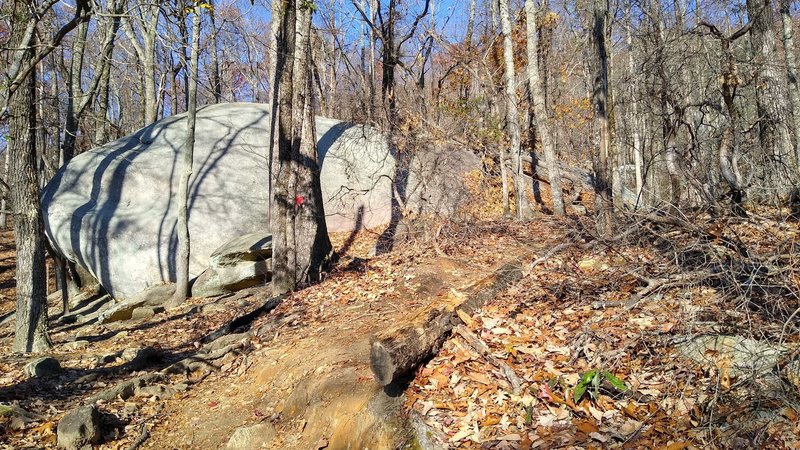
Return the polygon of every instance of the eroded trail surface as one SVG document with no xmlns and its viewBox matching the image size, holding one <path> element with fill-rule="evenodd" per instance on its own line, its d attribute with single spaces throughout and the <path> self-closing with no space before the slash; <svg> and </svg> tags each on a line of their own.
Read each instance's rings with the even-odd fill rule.
<svg viewBox="0 0 800 450">
<path fill-rule="evenodd" d="M 388 448 L 407 445 L 412 439 L 403 409 L 403 386 L 378 387 L 369 368 L 369 345 L 372 334 L 398 323 L 441 298 L 456 296 L 491 274 L 495 267 L 527 247 L 516 238 L 499 234 L 478 245 L 479 252 L 464 244 L 464 255 L 408 247 L 382 256 L 368 257 L 377 236 L 366 233 L 352 244 L 341 265 L 323 282 L 285 298 L 275 308 L 242 327 L 212 333 L 269 301 L 268 288 L 256 288 L 211 300 L 194 299 L 181 307 L 144 318 L 102 325 L 77 323 L 55 327 L 53 356 L 59 360 L 64 371 L 45 378 L 29 378 L 21 372 L 26 359 L 9 356 L 3 359 L 5 374 L 1 401 L 16 403 L 37 417 L 15 429 L 10 426 L 4 440 L 14 447 L 55 447 L 55 426 L 65 413 L 78 405 L 94 403 L 103 414 L 103 448 L 222 448 L 231 442 L 231 448 Z M 3 342 L 8 345 L 11 329 L 7 327 Z"/>
<path fill-rule="evenodd" d="M 436 303 L 439 298 L 463 291 L 491 274 L 494 264 L 519 252 L 523 245 L 513 239 L 500 239 L 494 243 L 491 251 L 472 261 L 440 255 L 400 253 L 367 261 L 356 259 L 323 283 L 293 295 L 270 314 L 259 319 L 253 327 L 257 332 L 251 339 L 254 350 L 232 366 L 211 375 L 182 401 L 169 403 L 146 445 L 155 448 L 218 448 L 230 443 L 234 448 L 398 448 L 412 440 L 402 407 L 404 398 L 401 386 L 380 387 L 374 380 L 369 366 L 370 336 L 404 320 L 418 309 Z"/>
<path fill-rule="evenodd" d="M 311 448 L 318 443 L 333 448 L 390 448 L 403 443 L 402 418 L 396 417 L 402 404 L 401 392 L 385 391 L 374 382 L 369 364 L 369 339 L 372 334 L 403 318 L 410 310 L 430 302 L 449 290 L 461 290 L 485 274 L 479 267 L 472 267 L 449 258 L 436 257 L 414 266 L 400 266 L 389 260 L 357 265 L 351 273 L 340 273 L 318 287 L 312 287 L 288 299 L 274 312 L 258 320 L 259 333 L 250 340 L 257 349 L 231 367 L 211 375 L 181 402 L 171 402 L 163 412 L 164 418 L 154 429 L 148 445 L 154 448 L 217 448 L 225 445 L 238 427 L 256 424 L 262 440 L 268 434 L 276 437 L 268 442 L 271 448 Z"/>
</svg>

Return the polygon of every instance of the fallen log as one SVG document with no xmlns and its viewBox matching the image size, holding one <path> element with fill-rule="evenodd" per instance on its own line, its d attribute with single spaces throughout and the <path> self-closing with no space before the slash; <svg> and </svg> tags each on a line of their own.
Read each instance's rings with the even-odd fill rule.
<svg viewBox="0 0 800 450">
<path fill-rule="evenodd" d="M 465 295 L 451 290 L 445 297 L 415 313 L 409 320 L 400 325 L 378 333 L 371 338 L 370 364 L 376 380 L 381 386 L 389 385 L 418 367 L 424 360 L 438 351 L 456 324 L 460 323 L 457 310 L 470 315 L 489 300 L 522 277 L 522 262 L 518 260 L 505 264 L 489 276 L 470 286 Z"/>
</svg>

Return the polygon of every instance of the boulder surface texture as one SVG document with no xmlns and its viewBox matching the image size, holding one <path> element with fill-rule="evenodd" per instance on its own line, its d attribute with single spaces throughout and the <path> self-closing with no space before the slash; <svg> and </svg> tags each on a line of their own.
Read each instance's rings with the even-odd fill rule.
<svg viewBox="0 0 800 450">
<path fill-rule="evenodd" d="M 163 119 L 130 135 L 75 157 L 59 171 L 43 191 L 42 203 L 46 233 L 54 247 L 66 257 L 87 269 L 115 299 L 123 299 L 175 279 L 177 239 L 177 192 L 186 127 L 186 115 L 178 115 Z M 270 121 L 268 104 L 231 103 L 208 106 L 198 111 L 192 176 L 190 180 L 189 227 L 191 238 L 190 276 L 195 278 L 208 267 L 211 253 L 236 237 L 257 233 L 268 233 L 269 188 L 268 149 Z M 317 117 L 316 128 L 321 166 L 321 182 L 329 231 L 346 231 L 383 225 L 390 221 L 395 159 L 381 134 L 368 127 Z"/>
<path fill-rule="evenodd" d="M 66 414 L 59 423 L 57 429 L 57 441 L 59 446 L 68 450 L 78 450 L 90 444 L 96 444 L 102 439 L 101 420 L 100 414 L 94 406 L 82 406 Z"/>
</svg>

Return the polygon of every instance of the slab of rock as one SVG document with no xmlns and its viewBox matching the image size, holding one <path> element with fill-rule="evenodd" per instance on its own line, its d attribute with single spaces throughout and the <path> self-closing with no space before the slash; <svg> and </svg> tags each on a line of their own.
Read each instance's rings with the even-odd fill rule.
<svg viewBox="0 0 800 450">
<path fill-rule="evenodd" d="M 59 446 L 68 450 L 77 450 L 82 448 L 87 445 L 99 443 L 102 437 L 101 420 L 100 412 L 93 406 L 83 406 L 71 411 L 64 416 L 59 423 L 57 429 L 57 441 Z"/>
<path fill-rule="evenodd" d="M 164 307 L 158 307 L 145 306 L 141 307 L 138 307 L 133 310 L 131 314 L 131 319 L 135 320 L 148 319 L 153 317 L 157 314 L 165 311 Z"/>
<path fill-rule="evenodd" d="M 739 336 L 719 335 L 708 335 L 697 337 L 680 345 L 678 349 L 685 357 L 692 360 L 701 365 L 712 368 L 724 365 L 728 367 L 729 374 L 733 377 L 748 376 L 759 376 L 772 370 L 784 354 L 786 348 L 779 347 L 755 340 Z"/>
<path fill-rule="evenodd" d="M 146 289 L 131 297 L 113 305 L 99 314 L 97 320 L 97 324 L 104 324 L 122 320 L 132 319 L 135 310 L 147 307 L 159 308 L 171 299 L 175 291 L 175 284 L 160 284 Z"/>
<path fill-rule="evenodd" d="M 271 234 L 257 233 L 251 233 L 234 239 L 224 244 L 214 251 L 210 257 L 209 266 L 195 281 L 191 289 L 192 297 L 212 297 L 236 291 L 268 282 L 271 271 L 272 239 Z"/>
<path fill-rule="evenodd" d="M 57 375 L 61 373 L 62 369 L 58 360 L 52 357 L 42 357 L 33 360 L 24 366 L 24 373 L 30 377 L 42 378 Z"/>
<path fill-rule="evenodd" d="M 70 260 L 87 269 L 115 299 L 126 299 L 146 289 L 175 279 L 177 192 L 181 155 L 186 129 L 186 114 L 163 119 L 133 134 L 77 156 L 60 169 L 43 190 L 42 205 L 46 233 L 56 249 Z M 263 104 L 230 103 L 207 106 L 198 110 L 196 138 L 189 205 L 191 244 L 190 274 L 194 278 L 204 270 L 213 251 L 235 237 L 264 230 L 268 223 L 269 198 L 268 147 L 270 106 Z M 374 227 L 387 223 L 391 215 L 391 178 L 394 174 L 395 160 L 388 148 L 385 137 L 372 128 L 317 117 L 316 127 L 321 168 L 321 182 L 329 231 L 344 231 L 359 227 Z"/>
<path fill-rule="evenodd" d="M 125 400 L 133 396 L 136 390 L 137 389 L 162 379 L 162 375 L 155 373 L 150 373 L 133 379 L 124 381 L 97 393 L 89 399 L 89 403 L 93 404 L 99 401 L 110 401 L 119 398 Z"/>
<path fill-rule="evenodd" d="M 276 436 L 276 432 L 272 424 L 266 422 L 258 424 L 239 428 L 234 431 L 229 440 L 225 448 L 228 450 L 257 450 L 262 448 L 271 442 Z"/>
</svg>

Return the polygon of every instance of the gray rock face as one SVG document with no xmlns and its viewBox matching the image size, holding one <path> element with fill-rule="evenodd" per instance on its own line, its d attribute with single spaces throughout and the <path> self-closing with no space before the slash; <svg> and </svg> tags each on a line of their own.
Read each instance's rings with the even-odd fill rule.
<svg viewBox="0 0 800 450">
<path fill-rule="evenodd" d="M 235 239 L 223 245 L 212 253 L 208 268 L 197 278 L 192 286 L 191 292 L 193 297 L 210 297 L 236 291 L 268 281 L 271 271 L 272 237 L 263 233 L 252 233 Z"/>
<path fill-rule="evenodd" d="M 89 271 L 114 298 L 124 299 L 155 285 L 175 280 L 176 220 L 177 216 L 176 197 L 182 148 L 186 125 L 185 114 L 166 118 L 123 138 L 78 156 L 62 167 L 43 191 L 42 200 L 46 233 L 57 250 Z M 198 111 L 193 173 L 190 183 L 190 233 L 192 237 L 190 273 L 194 278 L 206 269 L 211 252 L 235 237 L 266 230 L 268 226 L 268 141 L 270 122 L 268 105 L 235 103 L 209 106 Z M 395 162 L 382 135 L 371 129 L 319 117 L 316 123 L 320 157 L 322 164 L 321 181 L 329 231 L 350 230 L 357 226 L 372 227 L 387 223 L 390 217 L 391 183 Z"/>
<path fill-rule="evenodd" d="M 185 114 L 163 119 L 132 134 L 78 156 L 62 167 L 43 190 L 42 205 L 46 233 L 56 250 L 89 271 L 115 299 L 121 300 L 175 280 L 177 200 L 176 196 L 186 125 Z M 409 170 L 396 170 L 396 161 L 382 134 L 371 128 L 317 117 L 316 124 L 321 171 L 320 176 L 328 231 L 337 232 L 388 225 L 392 216 L 392 180 L 397 179 L 397 189 L 410 213 L 451 212 L 463 195 L 463 173 L 480 166 L 480 161 L 471 153 L 451 148 L 422 152 L 409 163 Z M 190 276 L 196 278 L 209 266 L 209 257 L 224 244 L 251 233 L 268 235 L 268 167 L 269 106 L 261 104 L 232 103 L 208 106 L 198 111 L 193 173 L 190 180 L 189 225 L 191 240 Z M 218 272 L 206 274 L 207 292 L 225 290 L 226 276 L 265 268 L 240 266 L 228 274 Z M 133 309 L 125 309 L 118 318 L 130 318 Z M 202 293 L 203 282 L 196 287 Z"/>
<path fill-rule="evenodd" d="M 59 374 L 62 370 L 59 361 L 51 357 L 41 357 L 29 362 L 24 368 L 24 373 L 31 377 L 39 377 L 37 378 L 47 377 Z"/>
<path fill-rule="evenodd" d="M 86 444 L 96 444 L 102 439 L 101 421 L 100 414 L 94 406 L 84 406 L 67 413 L 59 423 L 57 429 L 57 441 L 59 446 L 69 450 L 75 450 L 83 448 Z"/>
</svg>

